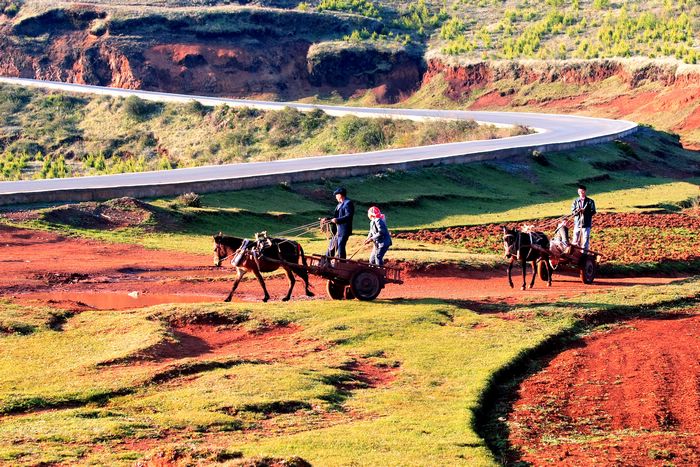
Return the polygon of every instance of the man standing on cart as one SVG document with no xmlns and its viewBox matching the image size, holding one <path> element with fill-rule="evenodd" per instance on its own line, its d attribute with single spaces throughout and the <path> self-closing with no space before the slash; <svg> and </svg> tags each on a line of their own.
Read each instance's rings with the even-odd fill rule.
<svg viewBox="0 0 700 467">
<path fill-rule="evenodd" d="M 352 226 L 354 214 L 354 203 L 347 198 L 346 189 L 343 187 L 339 187 L 333 193 L 338 203 L 335 209 L 333 218 L 327 219 L 323 221 L 330 224 L 333 237 L 331 238 L 327 254 L 329 256 L 336 256 L 340 258 L 346 258 L 346 245 L 350 235 L 352 234 Z"/>
<path fill-rule="evenodd" d="M 579 197 L 574 200 L 572 204 L 571 211 L 574 218 L 574 224 L 573 243 L 579 246 L 587 253 L 589 249 L 590 234 L 592 223 L 592 218 L 596 213 L 596 209 L 594 200 L 586 196 L 587 191 L 585 185 L 578 185 L 578 191 Z"/>
</svg>

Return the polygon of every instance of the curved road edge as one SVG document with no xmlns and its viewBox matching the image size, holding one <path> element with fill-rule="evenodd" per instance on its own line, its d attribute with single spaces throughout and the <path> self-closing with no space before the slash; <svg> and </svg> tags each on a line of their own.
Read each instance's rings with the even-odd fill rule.
<svg viewBox="0 0 700 467">
<path fill-rule="evenodd" d="M 349 107 L 206 97 L 113 88 L 26 79 L 0 77 L 2 83 L 66 91 L 126 97 L 136 95 L 145 99 L 166 102 L 185 102 L 196 100 L 207 106 L 221 105 L 246 106 L 264 109 L 277 109 L 292 107 L 302 111 L 309 111 L 317 108 L 336 116 L 353 114 L 357 116 L 420 119 L 470 119 L 500 126 L 524 125 L 539 130 L 534 134 L 491 140 L 473 141 L 361 153 L 291 159 L 269 162 L 244 163 L 149 172 L 43 180 L 0 182 L 0 205 L 100 200 L 125 196 L 139 198 L 177 195 L 190 191 L 201 193 L 236 190 L 269 186 L 285 182 L 289 183 L 313 181 L 323 178 L 341 178 L 373 174 L 386 169 L 404 170 L 449 164 L 458 164 L 504 158 L 536 150 L 542 152 L 567 150 L 579 147 L 604 143 L 632 134 L 639 129 L 635 122 L 568 115 L 509 112 L 479 112 L 448 110 L 402 109 Z"/>
</svg>

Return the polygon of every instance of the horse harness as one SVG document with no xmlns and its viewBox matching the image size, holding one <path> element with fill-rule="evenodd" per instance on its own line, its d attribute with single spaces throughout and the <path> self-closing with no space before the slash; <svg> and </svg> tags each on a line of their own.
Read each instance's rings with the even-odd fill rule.
<svg viewBox="0 0 700 467">
<path fill-rule="evenodd" d="M 504 238 L 515 236 L 516 238 L 516 256 L 515 254 L 517 260 L 521 260 L 521 251 L 523 247 L 521 243 L 522 234 L 527 232 L 523 232 L 513 231 L 517 233 L 508 233 L 504 235 Z M 530 255 L 533 250 L 532 245 L 534 244 L 533 233 L 532 231 L 526 233 L 529 237 L 530 241 L 529 245 L 525 245 L 528 247 L 528 253 L 523 257 L 528 258 Z"/>
<path fill-rule="evenodd" d="M 279 258 L 283 258 L 280 246 L 281 242 L 273 243 L 271 239 L 268 236 L 266 231 L 255 234 L 255 240 L 244 239 L 241 245 L 233 254 L 228 256 L 233 256 L 231 263 L 234 267 L 239 267 L 244 257 L 248 254 L 255 262 L 259 269 L 260 268 L 259 259 L 264 256 L 263 254 L 263 250 L 274 245 L 277 249 Z"/>
</svg>

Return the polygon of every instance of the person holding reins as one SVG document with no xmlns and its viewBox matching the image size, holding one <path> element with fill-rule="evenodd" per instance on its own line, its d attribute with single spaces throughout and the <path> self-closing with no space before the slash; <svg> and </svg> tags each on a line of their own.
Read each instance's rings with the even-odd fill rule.
<svg viewBox="0 0 700 467">
<path fill-rule="evenodd" d="M 578 185 L 578 191 L 579 197 L 574 200 L 571 207 L 572 216 L 574 217 L 574 223 L 573 244 L 577 245 L 587 252 L 589 248 L 591 225 L 592 227 L 592 218 L 596 213 L 596 209 L 594 200 L 586 196 L 587 191 L 585 185 Z"/>
<path fill-rule="evenodd" d="M 354 203 L 347 198 L 347 193 L 345 187 L 338 187 L 333 193 L 338 203 L 334 212 L 333 218 L 325 218 L 322 220 L 324 224 L 331 224 L 333 235 L 330 241 L 327 256 L 335 256 L 341 258 L 346 258 L 346 245 L 352 232 L 352 226 L 354 214 Z"/>
</svg>

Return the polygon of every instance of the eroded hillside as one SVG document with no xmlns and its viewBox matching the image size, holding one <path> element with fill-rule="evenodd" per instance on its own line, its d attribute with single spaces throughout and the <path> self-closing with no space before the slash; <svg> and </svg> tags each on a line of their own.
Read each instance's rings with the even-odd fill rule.
<svg viewBox="0 0 700 467">
<path fill-rule="evenodd" d="M 396 100 L 398 96 L 414 90 L 420 81 L 423 69 L 420 49 L 397 44 L 367 45 L 336 41 L 358 29 L 375 32 L 382 28 L 382 23 L 375 19 L 350 14 L 313 12 L 253 7 L 224 7 L 199 9 L 155 8 L 145 13 L 143 9 L 82 5 L 22 9 L 14 18 L 3 17 L 0 44 L 4 51 L 0 59 L 0 75 L 184 93 L 196 93 L 242 97 L 252 96 L 293 99 L 335 91 L 348 98 L 359 89 L 380 88 L 377 95 L 384 101 Z M 342 62 L 342 73 L 337 69 Z"/>
<path fill-rule="evenodd" d="M 623 5 L 601 0 L 575 0 L 420 2 L 416 3 L 326 0 L 297 3 L 284 0 L 263 0 L 253 5 L 219 5 L 229 2 L 168 0 L 144 3 L 136 0 L 117 0 L 79 4 L 17 0 L 0 2 L 0 48 L 0 75 L 183 93 L 290 100 L 348 100 L 361 103 L 499 110 L 507 109 L 561 112 L 630 119 L 679 134 L 687 147 L 700 147 L 700 65 L 695 65 L 698 7 L 691 2 L 629 1 Z"/>
</svg>

